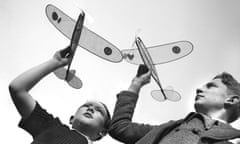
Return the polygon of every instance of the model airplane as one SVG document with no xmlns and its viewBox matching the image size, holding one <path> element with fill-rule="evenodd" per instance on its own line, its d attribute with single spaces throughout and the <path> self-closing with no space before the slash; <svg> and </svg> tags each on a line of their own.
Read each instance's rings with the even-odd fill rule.
<svg viewBox="0 0 240 144">
<path fill-rule="evenodd" d="M 85 14 L 84 12 L 81 12 L 79 16 L 75 26 L 74 29 L 72 36 L 71 42 L 69 48 L 70 48 L 70 52 L 69 55 L 70 61 L 66 70 L 64 67 L 62 67 L 54 71 L 54 74 L 59 78 L 65 80 L 68 84 L 74 88 L 78 89 L 82 87 L 82 83 L 80 79 L 76 76 L 75 75 L 76 71 L 74 70 L 70 70 L 70 67 L 78 45 L 80 38 L 83 25 Z"/>
<path fill-rule="evenodd" d="M 160 64 L 173 61 L 185 56 L 191 53 L 193 49 L 193 46 L 190 42 L 186 41 L 176 42 L 174 43 L 151 47 L 150 48 L 146 48 L 143 42 L 140 38 L 141 37 L 136 37 L 135 40 L 135 44 L 137 47 L 137 49 L 124 50 L 123 53 L 125 59 L 129 62 L 133 64 L 143 64 L 151 71 L 151 75 L 157 84 L 159 86 L 160 90 L 153 90 L 151 93 L 152 97 L 158 101 L 163 101 L 167 100 L 174 101 L 179 101 L 181 98 L 180 94 L 172 89 L 163 89 L 158 76 L 155 66 L 156 64 Z"/>
<path fill-rule="evenodd" d="M 139 65 L 144 63 L 138 49 L 129 49 L 120 51 L 118 48 L 100 36 L 93 32 L 83 25 L 81 26 L 80 39 L 78 45 L 90 52 L 102 58 L 111 62 L 121 62 L 123 58 L 130 63 Z M 152 65 L 161 64 L 177 60 L 191 53 L 193 49 L 193 45 L 187 41 L 181 41 L 145 48 L 152 60 Z M 46 14 L 50 22 L 65 36 L 70 39 L 73 37 L 74 28 L 77 22 L 67 15 L 62 11 L 53 5 L 49 4 L 46 8 Z M 75 76 L 75 70 L 70 70 L 70 64 L 67 69 L 62 68 L 55 71 L 56 76 L 67 81 L 69 85 L 75 88 L 80 88 L 82 84 L 80 79 Z M 163 101 L 166 98 L 168 98 L 165 94 L 171 92 L 165 91 Z M 155 95 L 154 93 L 160 93 L 152 91 L 152 94 Z M 76 49 L 73 49 L 74 53 Z M 137 44 L 137 39 L 136 42 Z"/>
<path fill-rule="evenodd" d="M 71 50 L 74 57 L 75 50 L 78 45 L 92 53 L 102 58 L 111 62 L 121 62 L 122 60 L 122 54 L 120 50 L 115 46 L 100 36 L 93 32 L 83 25 L 84 19 L 84 12 L 81 13 L 77 22 L 53 5 L 50 4 L 46 6 L 46 14 L 50 22 L 64 35 L 68 38 L 71 39 Z M 54 72 L 57 77 L 66 81 L 68 84 L 74 88 L 81 88 L 82 84 L 81 80 L 76 76 L 75 75 L 76 70 L 70 70 L 70 68 L 73 57 L 72 57 L 67 69 L 63 68 L 58 69 Z"/>
</svg>

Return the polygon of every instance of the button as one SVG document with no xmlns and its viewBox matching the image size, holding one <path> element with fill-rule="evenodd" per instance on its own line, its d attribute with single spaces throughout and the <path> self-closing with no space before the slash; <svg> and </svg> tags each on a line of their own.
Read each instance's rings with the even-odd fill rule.
<svg viewBox="0 0 240 144">
<path fill-rule="evenodd" d="M 181 129 L 177 128 L 176 127 L 175 132 L 177 132 Z"/>
<path fill-rule="evenodd" d="M 198 129 L 194 128 L 193 130 L 192 128 L 192 133 L 198 135 L 200 135 L 201 131 L 202 130 Z"/>
</svg>

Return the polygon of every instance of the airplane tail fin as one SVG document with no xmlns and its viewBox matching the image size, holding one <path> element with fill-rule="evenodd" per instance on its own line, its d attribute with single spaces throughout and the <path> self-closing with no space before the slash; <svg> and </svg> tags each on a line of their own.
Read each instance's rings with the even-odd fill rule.
<svg viewBox="0 0 240 144">
<path fill-rule="evenodd" d="M 181 99 L 181 95 L 176 91 L 172 89 L 163 89 L 163 92 L 160 90 L 153 90 L 151 93 L 152 97 L 156 100 L 161 102 L 167 100 L 169 100 L 175 102 L 179 101 Z M 164 92 L 164 94 L 162 93 Z"/>
<path fill-rule="evenodd" d="M 82 81 L 75 75 L 76 71 L 75 70 L 71 70 L 69 71 L 67 79 L 65 79 L 66 73 L 67 73 L 67 69 L 63 67 L 61 67 L 54 71 L 54 73 L 59 79 L 64 80 L 72 87 L 76 89 L 80 89 L 82 86 Z"/>
</svg>

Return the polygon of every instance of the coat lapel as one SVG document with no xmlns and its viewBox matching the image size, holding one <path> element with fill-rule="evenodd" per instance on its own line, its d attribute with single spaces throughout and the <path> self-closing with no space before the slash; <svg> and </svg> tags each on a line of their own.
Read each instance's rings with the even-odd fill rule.
<svg viewBox="0 0 240 144">
<path fill-rule="evenodd" d="M 136 143 L 137 144 L 152 144 L 157 143 L 173 129 L 177 127 L 178 126 L 184 122 L 182 121 L 184 121 L 195 114 L 195 112 L 192 112 L 189 114 L 183 119 L 175 121 L 169 121 L 168 123 L 164 124 L 161 125 L 154 128 L 147 134 Z"/>
<path fill-rule="evenodd" d="M 206 130 L 203 134 L 202 132 L 201 138 L 203 141 L 203 139 L 219 140 L 224 140 L 222 141 L 238 138 L 240 138 L 240 130 L 238 130 L 227 124 L 226 124 L 219 122 L 218 125 L 213 126 L 212 128 L 207 131 Z M 167 134 L 174 128 L 180 125 L 184 120 L 183 118 L 183 120 L 173 121 L 171 121 L 165 124 L 158 126 L 154 128 L 147 134 L 136 143 L 137 144 L 151 144 L 158 143 L 160 139 L 164 137 Z M 190 117 L 192 114 L 191 112 Z M 189 115 L 188 116 L 189 118 Z"/>
<path fill-rule="evenodd" d="M 177 126 L 182 123 L 183 120 L 180 120 L 176 121 L 169 121 L 168 123 L 158 126 L 154 128 L 147 134 L 136 143 L 137 144 L 153 144 L 157 142 L 170 131 Z"/>
<path fill-rule="evenodd" d="M 227 140 L 236 138 L 240 138 L 240 130 L 238 130 L 234 128 L 228 124 L 226 124 L 219 122 L 219 124 L 214 126 L 209 130 L 203 133 L 201 137 L 202 139 L 207 138 L 207 139 L 222 140 Z"/>
</svg>

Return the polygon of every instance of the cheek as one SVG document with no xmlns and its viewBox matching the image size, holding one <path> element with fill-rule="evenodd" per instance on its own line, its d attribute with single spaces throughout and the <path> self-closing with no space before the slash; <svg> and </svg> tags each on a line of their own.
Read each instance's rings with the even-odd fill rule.
<svg viewBox="0 0 240 144">
<path fill-rule="evenodd" d="M 79 118 L 80 117 L 82 116 L 85 111 L 84 109 L 80 109 L 75 113 L 75 117 Z"/>
<path fill-rule="evenodd" d="M 210 97 L 208 101 L 210 102 L 208 103 L 219 104 L 223 104 L 225 100 L 224 98 L 218 95 L 213 95 L 215 96 Z"/>
<path fill-rule="evenodd" d="M 96 114 L 96 117 L 95 117 L 98 124 L 100 125 L 104 125 L 105 119 L 101 114 Z"/>
</svg>

